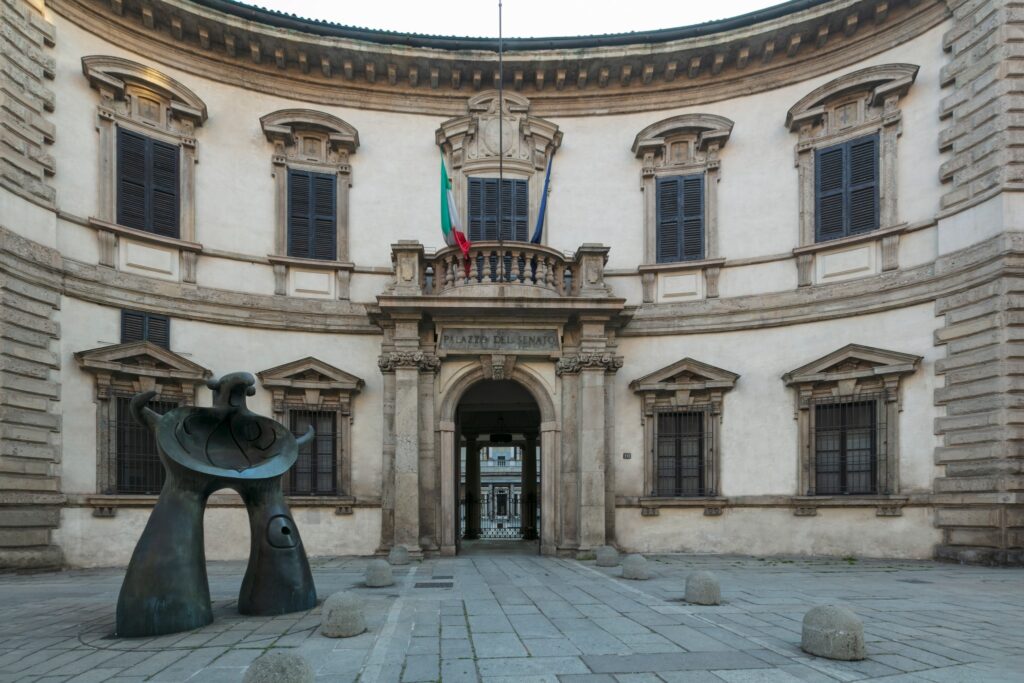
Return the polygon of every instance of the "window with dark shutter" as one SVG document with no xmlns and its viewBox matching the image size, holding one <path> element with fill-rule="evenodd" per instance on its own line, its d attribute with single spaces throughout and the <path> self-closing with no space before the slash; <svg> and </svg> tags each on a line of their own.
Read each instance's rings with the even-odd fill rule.
<svg viewBox="0 0 1024 683">
<path fill-rule="evenodd" d="M 297 436 L 304 434 L 311 425 L 315 431 L 315 437 L 299 449 L 297 460 L 288 474 L 284 489 L 291 495 L 334 495 L 337 491 L 337 413 L 333 411 L 291 410 L 290 414 L 291 430 Z"/>
<path fill-rule="evenodd" d="M 501 181 L 501 193 L 499 209 L 499 180 L 495 178 L 468 178 L 468 236 L 471 241 L 481 241 L 490 240 L 529 241 L 529 206 L 528 183 L 524 180 L 510 179 Z"/>
<path fill-rule="evenodd" d="M 699 411 L 666 412 L 657 414 L 655 451 L 656 483 L 657 496 L 705 496 L 704 466 L 705 450 L 705 412 Z"/>
<path fill-rule="evenodd" d="M 873 135 L 815 151 L 816 239 L 820 242 L 870 231 L 879 228 L 878 171 L 878 135 Z"/>
<path fill-rule="evenodd" d="M 179 165 L 180 151 L 178 146 L 159 141 L 118 127 L 117 152 L 117 222 L 122 225 L 173 238 L 179 237 L 180 210 L 179 205 Z"/>
<path fill-rule="evenodd" d="M 125 343 L 146 340 L 169 350 L 170 319 L 166 316 L 135 311 L 121 310 L 121 343 Z"/>
<path fill-rule="evenodd" d="M 165 471 L 159 459 L 155 438 L 152 431 L 146 426 L 141 424 L 132 416 L 130 408 L 131 397 L 116 396 L 115 435 L 116 488 L 118 493 L 131 494 L 159 494 L 164 483 Z M 177 407 L 177 402 L 153 400 L 148 403 L 148 407 L 161 415 Z"/>
<path fill-rule="evenodd" d="M 885 425 L 879 418 L 877 406 L 878 397 L 864 396 L 862 400 L 834 399 L 820 399 L 815 401 L 814 410 L 815 477 L 814 493 L 818 495 L 873 494 L 878 492 L 877 482 L 878 476 L 879 444 L 885 441 Z"/>
<path fill-rule="evenodd" d="M 288 173 L 288 256 L 325 260 L 337 259 L 336 240 L 337 227 L 336 196 L 336 175 L 290 169 Z"/>
<path fill-rule="evenodd" d="M 658 263 L 667 263 L 690 260 L 701 260 L 704 256 L 704 174 L 663 177 L 657 180 L 656 191 L 656 254 Z"/>
</svg>

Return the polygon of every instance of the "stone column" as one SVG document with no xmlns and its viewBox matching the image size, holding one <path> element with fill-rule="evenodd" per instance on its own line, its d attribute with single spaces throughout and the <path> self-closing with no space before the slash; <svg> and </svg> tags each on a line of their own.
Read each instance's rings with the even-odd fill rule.
<svg viewBox="0 0 1024 683">
<path fill-rule="evenodd" d="M 521 508 L 522 532 L 524 540 L 535 540 L 537 536 L 536 514 L 537 508 L 537 434 L 525 434 L 526 438 L 522 463 L 522 481 L 520 502 Z"/>
<path fill-rule="evenodd" d="M 580 421 L 578 426 L 579 440 L 579 534 L 580 550 L 589 550 L 605 544 L 605 508 L 605 369 L 601 367 L 584 367 L 580 373 Z"/>
<path fill-rule="evenodd" d="M 557 524 L 559 517 L 560 474 L 557 466 L 559 459 L 558 455 L 559 431 L 555 422 L 545 422 L 541 424 L 541 440 L 540 455 L 543 459 L 541 470 L 541 503 L 539 507 L 541 511 L 541 554 L 554 555 L 557 551 Z"/>
<path fill-rule="evenodd" d="M 464 538 L 470 540 L 479 538 L 481 521 L 481 512 L 480 446 L 477 441 L 477 435 L 466 435 L 466 462 L 465 485 L 466 524 Z"/>
<path fill-rule="evenodd" d="M 456 555 L 458 527 L 459 522 L 457 518 L 458 506 L 458 491 L 456 477 L 455 459 L 457 455 L 457 442 L 454 421 L 443 421 L 439 424 L 440 442 L 440 460 L 441 480 L 440 484 L 441 498 L 440 554 L 446 556 Z"/>
<path fill-rule="evenodd" d="M 418 367 L 399 366 L 395 371 L 396 394 L 395 399 L 395 497 L 394 501 L 395 545 L 402 545 L 411 550 L 419 548 L 419 487 L 418 464 L 419 413 L 418 406 Z"/>
</svg>

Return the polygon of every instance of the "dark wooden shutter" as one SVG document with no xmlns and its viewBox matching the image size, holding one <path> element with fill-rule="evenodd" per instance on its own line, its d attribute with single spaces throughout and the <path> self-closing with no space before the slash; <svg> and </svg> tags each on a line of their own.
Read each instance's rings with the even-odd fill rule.
<svg viewBox="0 0 1024 683">
<path fill-rule="evenodd" d="M 816 206 L 816 232 L 818 242 L 842 237 L 845 233 L 845 195 L 846 181 L 845 144 L 816 151 L 815 166 Z"/>
<path fill-rule="evenodd" d="M 482 200 L 481 204 L 482 212 L 481 216 L 482 230 L 482 240 L 495 240 L 499 239 L 498 227 L 498 179 L 482 179 Z"/>
<path fill-rule="evenodd" d="M 154 140 L 118 127 L 117 172 L 117 222 L 122 225 L 174 238 L 179 237 L 180 214 L 179 191 L 179 165 L 180 151 L 178 146 Z"/>
<path fill-rule="evenodd" d="M 471 241 L 482 241 L 483 210 L 483 183 L 482 179 L 476 178 L 469 178 L 468 182 L 467 199 L 468 211 L 467 219 L 468 239 Z"/>
<path fill-rule="evenodd" d="M 117 164 L 118 185 L 117 190 L 117 222 L 122 225 L 141 230 L 147 230 L 147 162 L 146 158 L 147 146 L 147 138 L 118 127 Z"/>
<path fill-rule="evenodd" d="M 815 163 L 816 217 L 816 241 L 824 241 L 879 228 L 878 174 L 878 135 L 872 135 L 816 151 Z"/>
<path fill-rule="evenodd" d="M 312 212 L 313 216 L 313 241 L 311 251 L 311 258 L 327 260 L 333 260 L 337 259 L 336 240 L 336 177 L 332 174 L 314 173 L 312 178 L 313 196 Z"/>
<path fill-rule="evenodd" d="M 528 185 L 526 180 L 505 180 L 502 189 L 502 239 L 517 241 L 528 241 L 528 220 L 529 216 Z"/>
<path fill-rule="evenodd" d="M 848 173 L 849 195 L 848 201 L 849 211 L 849 233 L 854 234 L 877 229 L 879 220 L 878 213 L 878 140 L 877 135 L 849 142 L 849 169 Z"/>
<path fill-rule="evenodd" d="M 704 208 L 703 199 L 704 191 L 703 174 L 684 176 L 681 180 L 682 190 L 681 206 L 682 210 L 681 222 L 682 226 L 682 260 L 695 260 L 702 259 L 704 255 Z"/>
<path fill-rule="evenodd" d="M 152 232 L 160 235 L 177 238 L 179 233 L 179 147 L 154 140 L 149 141 L 151 165 L 150 188 L 150 224 Z"/>
<path fill-rule="evenodd" d="M 288 176 L 288 256 L 304 258 L 308 257 L 312 228 L 311 204 L 312 190 L 312 180 L 310 172 L 289 169 Z"/>
<path fill-rule="evenodd" d="M 146 315 L 140 312 L 121 310 L 121 343 L 127 343 L 145 340 Z"/>
<path fill-rule="evenodd" d="M 680 213 L 680 195 L 681 177 L 666 177 L 657 179 L 656 190 L 656 207 L 657 211 L 656 226 L 656 257 L 658 263 L 673 262 L 679 260 L 681 236 Z"/>
<path fill-rule="evenodd" d="M 161 347 L 169 349 L 170 319 L 166 316 L 135 311 L 121 310 L 121 343 L 126 343 L 147 340 Z"/>
<path fill-rule="evenodd" d="M 147 322 L 146 339 L 159 346 L 169 349 L 170 319 L 164 316 L 149 314 L 147 317 Z"/>
</svg>

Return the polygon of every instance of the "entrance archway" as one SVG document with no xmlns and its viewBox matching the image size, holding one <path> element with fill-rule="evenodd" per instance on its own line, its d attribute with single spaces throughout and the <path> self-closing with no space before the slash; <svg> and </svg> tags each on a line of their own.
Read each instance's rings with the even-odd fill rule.
<svg viewBox="0 0 1024 683">
<path fill-rule="evenodd" d="M 530 392 L 518 382 L 507 380 L 482 380 L 468 389 L 458 403 L 455 422 L 458 427 L 458 486 L 459 510 L 456 533 L 459 551 L 511 550 L 538 549 L 540 510 L 540 459 L 538 441 L 541 419 L 539 407 Z"/>
<path fill-rule="evenodd" d="M 504 404 L 500 398 L 490 409 L 493 413 L 507 408 L 535 411 L 531 417 L 536 430 L 537 473 L 544 473 L 537 490 L 537 515 L 540 519 L 537 530 L 542 554 L 555 554 L 558 542 L 559 496 L 558 492 L 560 431 L 555 403 L 546 384 L 529 370 L 517 367 L 505 376 L 511 380 L 495 380 L 485 375 L 481 366 L 469 366 L 447 385 L 440 398 L 438 435 L 440 451 L 441 487 L 440 516 L 441 554 L 456 555 L 462 542 L 460 504 L 463 499 L 461 466 L 464 440 L 458 418 L 472 411 L 460 411 L 461 407 L 473 404 L 481 411 L 494 396 L 506 396 Z M 507 421 L 501 433 L 511 433 Z"/>
</svg>

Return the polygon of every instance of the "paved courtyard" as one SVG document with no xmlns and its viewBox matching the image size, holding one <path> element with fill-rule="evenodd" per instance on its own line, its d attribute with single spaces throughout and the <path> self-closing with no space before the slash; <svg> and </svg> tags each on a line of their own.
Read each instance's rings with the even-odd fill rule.
<svg viewBox="0 0 1024 683">
<path fill-rule="evenodd" d="M 965 567 L 927 562 L 816 560 L 681 555 L 651 556 L 652 580 L 631 583 L 618 577 L 620 569 L 595 568 L 594 563 L 503 553 L 478 553 L 470 556 L 428 560 L 395 569 L 395 586 L 376 590 L 361 585 L 366 558 L 314 560 L 314 574 L 321 599 L 338 590 L 352 590 L 365 598 L 369 632 L 354 638 L 333 640 L 318 635 L 319 610 L 273 618 L 239 617 L 233 603 L 245 565 L 241 563 L 210 563 L 209 571 L 216 622 L 196 631 L 153 639 L 121 640 L 110 638 L 122 570 L 88 570 L 26 575 L 0 575 L 0 681 L 240 681 L 250 661 L 272 648 L 301 652 L 323 681 L 506 681 L 681 682 L 718 683 L 879 680 L 893 682 L 1024 681 L 1024 570 Z M 801 617 L 810 606 L 828 602 L 846 604 L 865 620 L 869 658 L 863 662 L 841 663 L 810 657 L 799 650 Z M 724 605 L 713 607 L 690 606 L 681 600 L 686 575 L 697 569 L 711 569 L 721 578 Z"/>
</svg>

